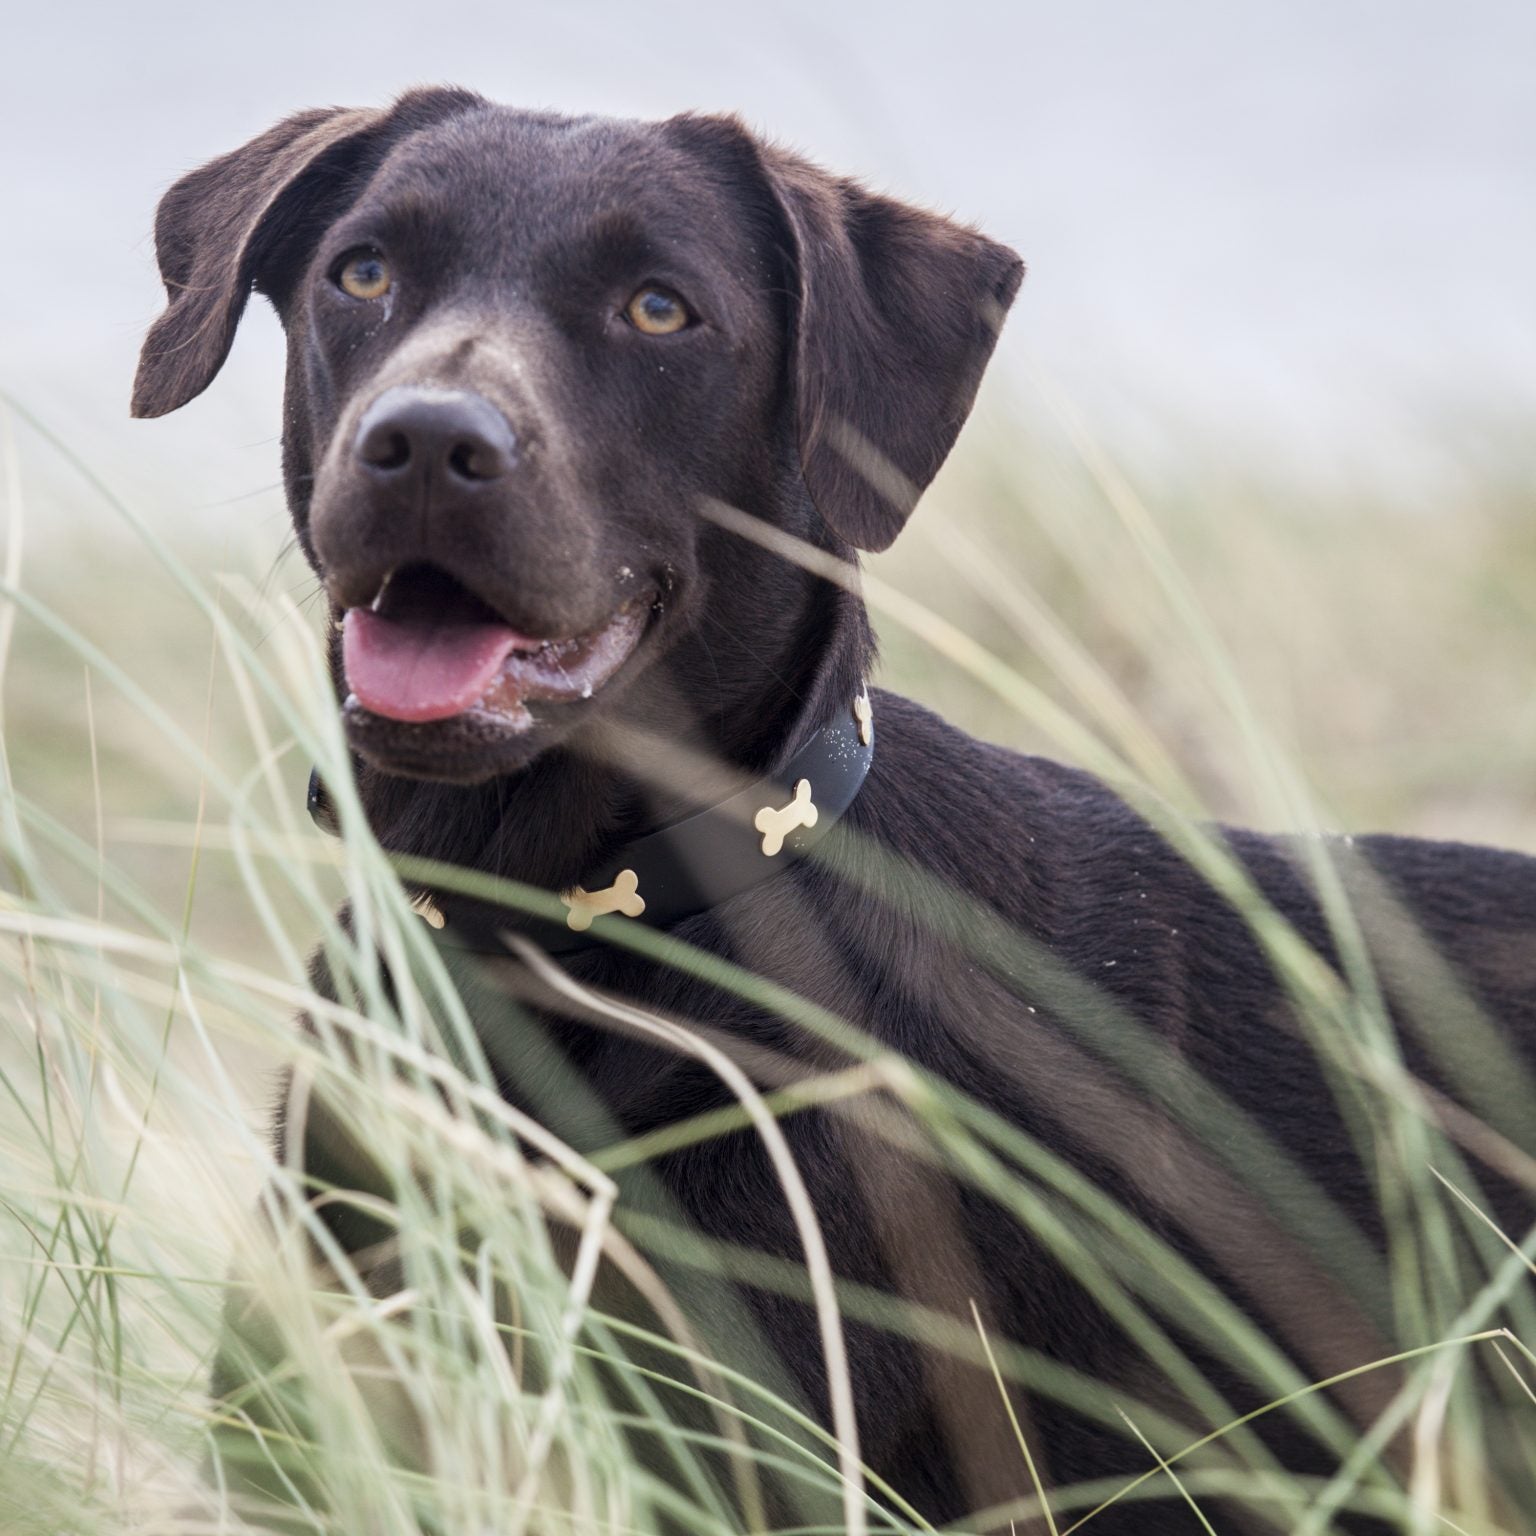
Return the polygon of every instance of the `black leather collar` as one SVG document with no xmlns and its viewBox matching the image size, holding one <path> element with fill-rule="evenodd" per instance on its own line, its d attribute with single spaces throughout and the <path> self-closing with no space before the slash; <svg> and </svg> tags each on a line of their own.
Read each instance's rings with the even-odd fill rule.
<svg viewBox="0 0 1536 1536">
<path fill-rule="evenodd" d="M 706 810 L 628 843 L 561 897 L 568 909 L 565 924 L 477 904 L 446 918 L 437 902 L 425 902 L 422 912 L 448 945 L 481 953 L 505 955 L 499 933 L 510 928 L 535 940 L 550 954 L 570 954 L 601 942 L 604 925 L 630 919 L 663 931 L 765 881 L 808 854 L 852 804 L 864 782 L 873 756 L 874 728 L 867 694 L 861 694 L 848 709 L 815 734 L 780 770 Z M 318 774 L 311 771 L 307 807 L 316 825 L 335 836 L 340 830 Z"/>
</svg>

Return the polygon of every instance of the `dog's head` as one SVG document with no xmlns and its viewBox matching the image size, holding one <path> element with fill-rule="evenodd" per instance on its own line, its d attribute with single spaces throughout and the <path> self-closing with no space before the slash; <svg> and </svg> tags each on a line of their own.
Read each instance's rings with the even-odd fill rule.
<svg viewBox="0 0 1536 1536">
<path fill-rule="evenodd" d="M 734 119 L 686 116 L 653 125 L 512 111 L 460 90 L 414 91 L 386 110 L 324 110 L 297 115 L 176 183 L 159 208 L 155 242 L 169 303 L 143 347 L 133 412 L 158 417 L 200 394 L 221 367 L 251 288 L 271 298 L 289 339 L 284 468 L 299 536 L 341 620 L 345 718 L 354 748 L 388 773 L 468 782 L 515 770 L 637 694 L 637 682 L 703 624 L 761 624 L 762 597 L 735 591 L 706 549 L 705 499 L 730 503 L 839 553 L 885 548 L 946 456 L 965 418 L 1023 268 L 1014 253 L 955 223 L 870 193 L 760 141 Z"/>
</svg>

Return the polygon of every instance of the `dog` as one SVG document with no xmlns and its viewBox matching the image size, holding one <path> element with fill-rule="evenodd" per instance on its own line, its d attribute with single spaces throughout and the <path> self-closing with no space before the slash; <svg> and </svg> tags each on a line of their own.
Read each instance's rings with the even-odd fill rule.
<svg viewBox="0 0 1536 1536">
<path fill-rule="evenodd" d="M 1046 1487 L 1131 1480 L 1153 1464 L 1113 1411 L 1121 1399 L 1154 1404 L 1196 1440 L 1221 1416 L 1168 1361 L 1189 1360 L 1235 1417 L 1278 1395 L 1202 1348 L 1201 1308 L 1231 1302 L 1311 1381 L 1346 1373 L 1393 1353 L 1384 1188 L 1410 1175 L 1368 1127 L 1382 1100 L 1422 1084 L 1428 1117 L 1459 1115 L 1450 1088 L 1513 1135 L 1530 1117 L 1505 1068 L 1458 1082 L 1445 1057 L 1452 1036 L 1494 1020 L 1491 1039 L 1527 1044 L 1536 1034 L 1536 862 L 1513 853 L 1384 837 L 1317 846 L 1218 829 L 1215 864 L 1089 774 L 975 741 L 902 697 L 867 687 L 875 649 L 852 569 L 893 541 L 957 439 L 1024 271 L 1016 253 L 975 230 L 828 174 L 727 117 L 692 114 L 647 124 L 512 110 L 460 89 L 416 89 L 386 108 L 302 112 L 176 182 L 158 207 L 155 246 L 169 301 L 143 346 L 132 410 L 145 418 L 175 410 L 211 384 L 253 289 L 271 299 L 288 338 L 283 474 L 298 539 L 332 607 L 331 665 L 362 806 L 384 848 L 560 894 L 564 921 L 434 888 L 434 917 L 478 967 L 471 1009 L 506 1095 L 583 1151 L 736 1102 L 711 1064 L 611 1024 L 601 999 L 694 1026 L 762 1089 L 827 1077 L 857 1060 L 833 1038 L 614 938 L 646 926 L 770 980 L 963 1098 L 1042 1196 L 1033 1212 L 923 1151 L 901 1099 L 807 1107 L 781 1123 L 842 1283 L 899 1297 L 969 1337 L 1011 1341 L 1042 1373 L 1021 1414 Z M 1006 1405 L 976 1349 L 944 1350 L 849 1314 L 851 1408 L 868 1465 L 928 1520 L 958 1522 L 1029 1492 Z M 800 1263 L 804 1244 L 763 1138 L 745 1129 L 659 1155 L 650 1172 L 699 1234 Z M 1267 913 L 1344 996 L 1374 966 L 1401 1043 L 1401 1082 L 1346 1071 L 1303 1029 L 1298 998 L 1255 911 Z M 744 1304 L 811 1411 L 834 1424 L 833 1377 L 806 1301 L 743 1281 Z M 1132 1318 L 1122 1299 L 1157 1283 L 1151 1250 L 1116 1249 L 1103 1194 L 1209 1289 L 1166 1299 L 1165 1332 Z M 1293 1472 L 1326 1475 L 1338 1459 L 1303 1420 L 1266 1415 L 1264 1444 Z M 1178 1533 L 1202 1528 L 1166 1483 L 1159 1503 L 1111 1504 L 1094 1531 Z M 1295 1512 L 1230 1487 L 1210 1506 L 1231 1530 L 1287 1530 Z M 300 1155 L 322 1185 L 366 1178 L 312 1111 Z M 1400 1379 L 1377 1371 L 1339 1386 L 1338 1411 L 1368 1425 Z M 555 1049 L 583 1087 L 582 1105 L 540 1089 L 539 1052 Z M 332 1205 L 324 1219 L 354 1252 L 378 1235 L 356 1212 Z M 1503 1178 L 1500 1210 L 1520 1222 L 1529 1199 Z"/>
</svg>

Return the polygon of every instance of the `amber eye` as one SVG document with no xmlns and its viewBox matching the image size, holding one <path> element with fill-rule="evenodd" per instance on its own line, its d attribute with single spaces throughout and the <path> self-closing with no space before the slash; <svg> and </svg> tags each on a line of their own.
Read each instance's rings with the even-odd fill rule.
<svg viewBox="0 0 1536 1536">
<path fill-rule="evenodd" d="M 624 314 L 635 328 L 648 335 L 668 335 L 683 330 L 690 322 L 692 317 L 687 307 L 679 297 L 665 289 L 653 286 L 647 286 L 638 291 L 630 300 Z"/>
<path fill-rule="evenodd" d="M 359 250 L 346 254 L 336 271 L 335 280 L 338 286 L 349 295 L 360 300 L 372 300 L 380 298 L 389 290 L 391 283 L 389 268 L 383 257 L 371 250 Z"/>
</svg>

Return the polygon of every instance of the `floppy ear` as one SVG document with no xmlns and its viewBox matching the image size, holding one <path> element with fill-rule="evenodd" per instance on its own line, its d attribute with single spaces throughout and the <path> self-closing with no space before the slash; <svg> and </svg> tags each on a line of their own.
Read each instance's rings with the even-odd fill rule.
<svg viewBox="0 0 1536 1536">
<path fill-rule="evenodd" d="M 156 252 L 168 306 L 151 328 L 141 352 L 130 409 L 135 417 L 157 417 L 179 408 L 207 388 L 228 355 L 239 320 L 252 287 L 270 288 L 273 263 L 313 221 L 316 200 L 334 199 L 360 184 L 361 162 L 400 135 L 482 102 L 470 92 L 434 89 L 409 93 L 388 109 L 321 109 L 294 114 L 243 146 L 180 178 L 162 198 L 156 214 Z"/>
<path fill-rule="evenodd" d="M 712 138 L 717 156 L 723 140 L 753 157 L 788 237 L 793 311 L 790 368 L 803 477 L 820 514 L 832 529 L 858 548 L 877 552 L 889 546 L 948 454 L 966 418 L 1025 268 L 1014 251 L 957 222 L 870 192 L 852 180 L 834 177 L 799 157 L 762 142 L 736 119 L 690 116 L 673 121 L 697 146 Z"/>
<path fill-rule="evenodd" d="M 959 223 L 870 192 L 851 180 L 834 178 L 797 157 L 770 148 L 761 158 L 793 240 L 797 284 L 792 363 L 802 471 L 818 510 L 835 531 L 859 548 L 876 552 L 889 546 L 946 458 L 967 418 L 1002 325 L 1023 277 L 1023 263 L 1012 250 Z"/>
</svg>

